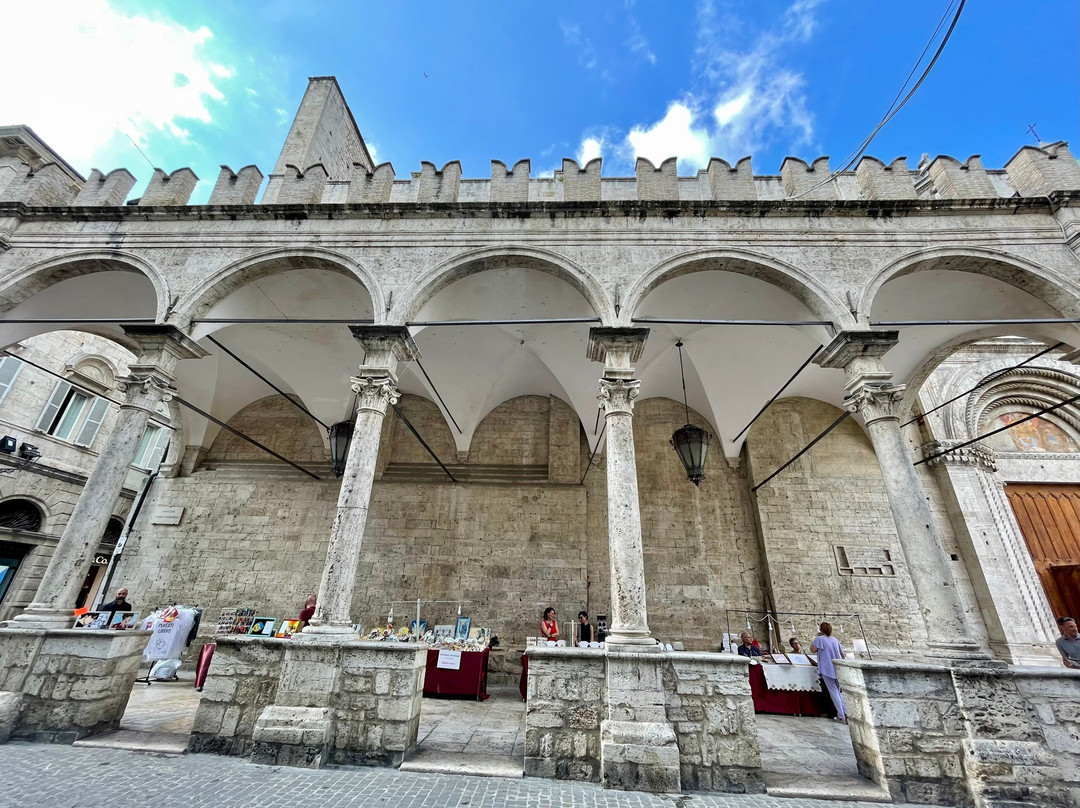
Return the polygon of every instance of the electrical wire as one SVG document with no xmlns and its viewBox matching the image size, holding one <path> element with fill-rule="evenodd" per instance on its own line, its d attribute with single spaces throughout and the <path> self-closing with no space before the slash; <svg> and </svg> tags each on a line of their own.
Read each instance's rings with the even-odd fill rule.
<svg viewBox="0 0 1080 808">
<path fill-rule="evenodd" d="M 827 178 L 805 190 L 787 199 L 797 199 L 807 195 L 833 181 L 840 175 L 851 168 L 862 156 L 876 135 L 906 104 L 923 83 L 940 57 L 956 26 L 967 0 L 959 0 L 959 4 L 949 26 L 934 55 L 917 81 L 898 104 L 895 100 L 882 119 L 849 159 L 839 168 L 831 172 Z M 917 68 L 930 44 L 929 42 L 912 71 Z M 931 37 L 931 43 L 941 27 L 944 16 Z M 898 93 L 899 98 L 910 79 L 910 74 Z M 956 0 L 951 1 L 945 12 L 946 17 Z"/>
</svg>

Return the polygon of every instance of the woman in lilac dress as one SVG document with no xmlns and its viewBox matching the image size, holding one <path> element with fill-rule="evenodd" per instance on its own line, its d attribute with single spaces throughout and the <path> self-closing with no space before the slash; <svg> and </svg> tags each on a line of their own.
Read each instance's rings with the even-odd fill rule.
<svg viewBox="0 0 1080 808">
<path fill-rule="evenodd" d="M 837 712 L 836 720 L 842 723 L 848 723 L 834 664 L 835 660 L 844 658 L 844 653 L 839 641 L 832 636 L 832 625 L 827 622 L 821 622 L 819 633 L 811 645 L 810 651 L 817 654 L 818 672 L 826 686 Z"/>
</svg>

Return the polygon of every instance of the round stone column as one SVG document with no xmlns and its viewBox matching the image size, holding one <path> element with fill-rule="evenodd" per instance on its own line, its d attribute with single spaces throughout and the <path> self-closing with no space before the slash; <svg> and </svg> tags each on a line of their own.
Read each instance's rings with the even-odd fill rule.
<svg viewBox="0 0 1080 808">
<path fill-rule="evenodd" d="M 124 396 L 114 427 L 105 442 L 40 582 L 34 600 L 25 611 L 8 624 L 12 627 L 31 628 L 70 628 L 73 621 L 73 607 L 81 585 L 89 571 L 94 553 L 101 540 L 149 420 L 159 403 L 174 393 L 172 372 L 179 359 L 206 356 L 205 352 L 174 326 L 123 326 L 127 335 L 141 345 L 139 362 L 129 366 L 129 375 L 116 380 L 116 387 Z"/>
<path fill-rule="evenodd" d="M 404 327 L 374 326 L 369 327 L 351 326 L 353 333 L 365 350 L 365 364 L 360 366 L 360 374 L 352 379 L 351 387 L 358 397 L 356 420 L 349 448 L 314 616 L 302 634 L 346 635 L 354 633 L 351 608 L 379 450 L 382 427 L 387 409 L 399 399 L 396 371 L 399 361 L 419 358 L 419 353 Z"/>
</svg>

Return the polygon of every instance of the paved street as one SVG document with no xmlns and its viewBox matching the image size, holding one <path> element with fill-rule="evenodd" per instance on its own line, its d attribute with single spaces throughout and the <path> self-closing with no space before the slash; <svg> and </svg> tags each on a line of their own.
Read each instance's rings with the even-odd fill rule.
<svg viewBox="0 0 1080 808">
<path fill-rule="evenodd" d="M 764 796 L 690 795 L 659 796 L 637 793 L 606 791 L 596 786 L 531 779 L 512 779 L 413 773 L 371 768 L 311 770 L 258 766 L 239 760 L 208 755 L 159 756 L 120 750 L 20 743 L 0 744 L 0 808 L 236 808 L 253 805 L 268 808 L 342 808 L 346 806 L 376 806 L 390 808 L 544 808 L 551 805 L 566 808 L 822 808 L 826 806 L 871 807 L 871 803 L 821 801 Z"/>
</svg>

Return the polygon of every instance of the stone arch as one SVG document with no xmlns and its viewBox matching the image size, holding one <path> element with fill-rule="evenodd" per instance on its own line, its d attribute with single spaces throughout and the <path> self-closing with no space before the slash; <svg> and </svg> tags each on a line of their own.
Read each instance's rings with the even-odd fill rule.
<svg viewBox="0 0 1080 808">
<path fill-rule="evenodd" d="M 397 405 L 443 463 L 451 464 L 457 462 L 457 451 L 451 429 L 439 407 L 431 399 L 406 392 L 401 397 Z M 394 411 L 387 412 L 385 429 L 391 430 L 389 451 L 387 463 L 415 463 L 430 464 L 435 462 Z"/>
<path fill-rule="evenodd" d="M 203 315 L 217 304 L 248 283 L 286 271 L 298 269 L 317 269 L 337 272 L 358 282 L 370 298 L 375 322 L 380 323 L 385 308 L 383 291 L 375 278 L 364 266 L 339 253 L 318 248 L 281 248 L 245 257 L 217 270 L 184 295 L 172 311 L 170 319 L 183 328 L 188 328 L 193 320 Z"/>
<path fill-rule="evenodd" d="M 484 414 L 473 433 L 469 454 L 469 463 L 531 466 L 547 465 L 549 461 L 549 403 L 551 397 L 532 394 L 523 394 L 503 401 Z M 499 434 L 512 436 L 512 441 L 499 440 Z"/>
<path fill-rule="evenodd" d="M 1051 368 L 1027 366 L 1001 375 L 984 388 L 973 392 L 967 399 L 963 415 L 963 423 L 968 439 L 975 437 L 984 429 L 987 416 L 994 411 L 1009 407 L 1017 407 L 1027 410 L 1036 411 L 1055 405 L 1080 394 L 1080 377 Z M 1060 423 L 1076 443 L 1080 445 L 1080 407 L 1074 403 L 1066 405 L 1043 417 Z"/>
<path fill-rule="evenodd" d="M 790 294 L 810 309 L 818 319 L 830 322 L 837 331 L 853 326 L 855 322 L 851 314 L 835 295 L 810 274 L 794 266 L 770 257 L 744 250 L 726 248 L 722 249 L 705 249 L 684 253 L 658 264 L 641 277 L 628 291 L 620 315 L 623 324 L 628 324 L 634 313 L 651 292 L 666 282 L 691 273 L 710 271 L 733 272 L 762 280 Z"/>
<path fill-rule="evenodd" d="M 271 395 L 249 403 L 231 416 L 226 423 L 287 458 L 302 465 L 325 462 L 328 458 L 324 433 L 312 420 L 280 395 Z M 207 451 L 206 463 L 267 461 L 276 462 L 267 454 L 228 431 L 222 430 L 217 435 Z"/>
<path fill-rule="evenodd" d="M 169 285 L 163 274 L 145 259 L 128 252 L 117 250 L 88 250 L 68 253 L 58 258 L 50 258 L 30 265 L 14 273 L 0 289 L 0 314 L 6 313 L 38 292 L 71 278 L 102 271 L 127 271 L 145 276 L 153 285 L 156 301 L 155 320 L 163 322 L 170 308 L 171 296 Z"/>
<path fill-rule="evenodd" d="M 593 276 L 570 260 L 554 252 L 533 248 L 513 247 L 481 249 L 459 255 L 437 266 L 416 282 L 412 294 L 394 305 L 391 315 L 398 314 L 406 322 L 415 319 L 421 310 L 442 290 L 456 281 L 484 271 L 516 268 L 537 270 L 554 276 L 570 284 L 585 298 L 596 316 L 605 323 L 614 322 L 614 308 L 606 292 Z"/>
<path fill-rule="evenodd" d="M 882 287 L 892 280 L 925 270 L 940 270 L 966 272 L 992 278 L 1026 292 L 1067 317 L 1080 317 L 1080 286 L 1061 273 L 1004 251 L 985 248 L 967 247 L 935 247 L 909 253 L 880 270 L 861 293 L 857 308 L 860 323 L 869 321 L 874 304 Z"/>
<path fill-rule="evenodd" d="M 16 531 L 43 532 L 48 516 L 48 511 L 44 503 L 31 496 L 24 494 L 16 494 L 0 499 L 0 527 L 5 527 Z"/>
</svg>

